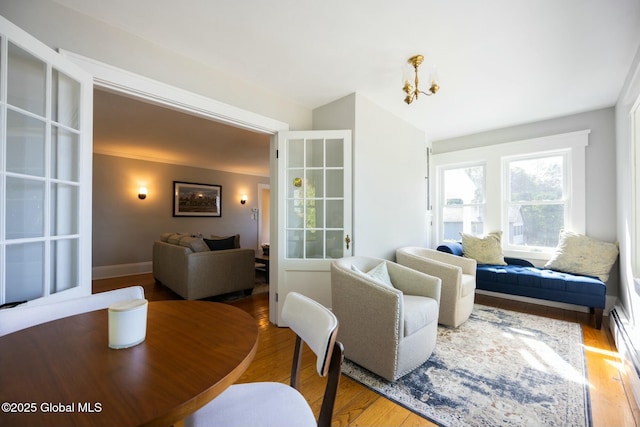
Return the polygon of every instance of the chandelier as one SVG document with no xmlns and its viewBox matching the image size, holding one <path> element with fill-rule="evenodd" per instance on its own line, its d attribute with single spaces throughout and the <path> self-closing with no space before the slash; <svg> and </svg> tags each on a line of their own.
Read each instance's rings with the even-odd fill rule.
<svg viewBox="0 0 640 427">
<path fill-rule="evenodd" d="M 411 76 L 406 76 L 404 79 L 404 85 L 402 89 L 406 94 L 404 101 L 409 104 L 418 99 L 420 93 L 429 96 L 430 96 L 436 93 L 440 88 L 436 81 L 435 75 L 431 75 L 431 85 L 426 92 L 419 89 L 418 69 L 424 59 L 424 55 L 415 55 L 408 59 L 408 63 L 413 67 L 414 80 L 412 85 L 411 79 L 410 81 Z"/>
</svg>

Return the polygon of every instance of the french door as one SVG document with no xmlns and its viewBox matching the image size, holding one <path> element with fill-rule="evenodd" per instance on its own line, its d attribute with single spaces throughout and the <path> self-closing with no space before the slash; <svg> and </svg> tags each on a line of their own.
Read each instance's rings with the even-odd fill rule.
<svg viewBox="0 0 640 427">
<path fill-rule="evenodd" d="M 276 285 L 276 313 L 272 313 L 271 320 L 283 327 L 280 315 L 284 300 L 289 292 L 296 291 L 316 300 L 326 306 L 331 307 L 330 265 L 332 260 L 350 255 L 353 243 L 352 228 L 352 156 L 351 131 L 301 131 L 279 132 L 277 144 L 277 171 L 278 176 L 276 213 L 277 217 L 277 258 L 272 269 L 277 276 L 271 283 Z"/>
<path fill-rule="evenodd" d="M 91 290 L 91 192 L 92 144 L 92 76 L 0 16 L 0 304 L 44 298 L 51 300 L 89 294 Z"/>
</svg>

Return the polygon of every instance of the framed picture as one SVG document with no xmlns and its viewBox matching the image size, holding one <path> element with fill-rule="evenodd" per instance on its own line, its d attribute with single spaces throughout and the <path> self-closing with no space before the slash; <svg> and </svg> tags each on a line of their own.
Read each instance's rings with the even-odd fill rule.
<svg viewBox="0 0 640 427">
<path fill-rule="evenodd" d="M 221 217 L 221 186 L 217 185 L 204 184 L 174 181 L 174 192 L 173 217 Z"/>
</svg>

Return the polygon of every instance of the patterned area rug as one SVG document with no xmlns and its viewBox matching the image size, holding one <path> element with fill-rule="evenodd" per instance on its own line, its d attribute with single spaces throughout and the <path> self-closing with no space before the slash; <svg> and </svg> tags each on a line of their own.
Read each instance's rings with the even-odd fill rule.
<svg viewBox="0 0 640 427">
<path fill-rule="evenodd" d="M 581 328 L 578 324 L 488 307 L 476 304 L 469 320 L 456 329 L 439 326 L 436 349 L 428 361 L 392 384 L 346 359 L 342 369 L 344 374 L 397 403 L 439 425 L 448 426 L 592 426 L 587 375 Z"/>
</svg>

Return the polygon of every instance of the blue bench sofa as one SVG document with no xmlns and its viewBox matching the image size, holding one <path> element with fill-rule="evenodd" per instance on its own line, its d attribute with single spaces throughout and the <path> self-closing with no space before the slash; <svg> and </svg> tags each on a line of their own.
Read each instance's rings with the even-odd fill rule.
<svg viewBox="0 0 640 427">
<path fill-rule="evenodd" d="M 504 257 L 505 262 L 509 265 L 494 265 L 478 264 L 476 274 L 476 289 L 553 301 L 589 307 L 591 313 L 595 315 L 595 326 L 597 330 L 601 328 L 603 312 L 606 300 L 606 284 L 598 278 L 567 273 L 536 267 L 528 261 L 516 258 Z M 462 256 L 463 252 L 462 244 L 457 242 L 439 244 L 437 250 L 455 255 Z"/>
</svg>

